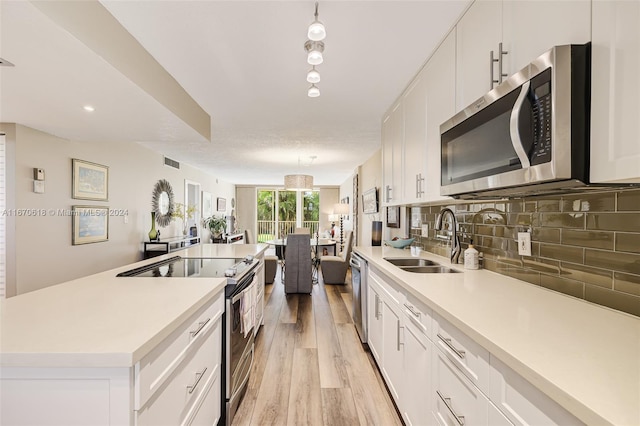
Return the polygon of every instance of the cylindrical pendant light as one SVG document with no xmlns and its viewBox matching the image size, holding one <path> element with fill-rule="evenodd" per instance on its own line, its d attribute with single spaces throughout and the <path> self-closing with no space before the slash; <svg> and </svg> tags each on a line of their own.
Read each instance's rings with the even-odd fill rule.
<svg viewBox="0 0 640 426">
<path fill-rule="evenodd" d="M 307 175 L 295 174 L 297 175 L 285 175 L 284 180 L 284 186 L 286 190 L 313 190 L 313 176 Z"/>
</svg>

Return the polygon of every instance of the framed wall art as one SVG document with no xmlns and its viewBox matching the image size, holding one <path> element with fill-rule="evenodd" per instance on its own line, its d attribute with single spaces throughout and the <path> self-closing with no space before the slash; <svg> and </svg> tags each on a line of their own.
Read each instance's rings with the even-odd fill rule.
<svg viewBox="0 0 640 426">
<path fill-rule="evenodd" d="M 227 199 L 218 197 L 217 200 L 217 211 L 226 211 L 226 200 Z"/>
<path fill-rule="evenodd" d="M 72 198 L 77 199 L 99 201 L 108 201 L 108 178 L 109 168 L 106 166 L 77 159 L 72 159 Z"/>
<path fill-rule="evenodd" d="M 387 207 L 386 216 L 386 222 L 387 227 L 392 228 L 399 228 L 400 226 L 400 208 L 399 206 L 396 206 L 392 207 Z"/>
<path fill-rule="evenodd" d="M 109 208 L 101 206 L 82 206 L 74 205 L 72 208 L 72 245 L 79 245 L 93 243 L 108 241 L 109 215 Z"/>
<path fill-rule="evenodd" d="M 212 198 L 212 194 L 208 192 L 204 191 L 202 191 L 202 214 L 203 218 L 205 218 L 210 217 L 213 213 Z"/>
<path fill-rule="evenodd" d="M 364 192 L 362 196 L 363 208 L 363 213 L 367 214 L 378 213 L 378 205 L 377 188 L 373 188 L 368 190 Z"/>
</svg>

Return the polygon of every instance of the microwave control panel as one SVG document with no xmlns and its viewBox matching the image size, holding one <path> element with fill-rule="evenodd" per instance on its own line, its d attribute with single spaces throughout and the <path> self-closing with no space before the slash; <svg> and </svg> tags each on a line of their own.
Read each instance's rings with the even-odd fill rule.
<svg viewBox="0 0 640 426">
<path fill-rule="evenodd" d="M 532 79 L 530 92 L 528 98 L 531 100 L 533 145 L 531 148 L 530 160 L 532 165 L 547 163 L 551 161 L 552 136 L 551 135 L 552 100 L 551 91 L 551 69 L 549 68 Z"/>
</svg>

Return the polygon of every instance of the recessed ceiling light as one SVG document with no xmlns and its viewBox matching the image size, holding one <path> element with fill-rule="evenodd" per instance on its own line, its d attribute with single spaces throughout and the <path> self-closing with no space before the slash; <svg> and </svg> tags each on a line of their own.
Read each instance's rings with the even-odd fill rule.
<svg viewBox="0 0 640 426">
<path fill-rule="evenodd" d="M 95 110 L 96 109 L 92 106 L 90 105 L 86 105 L 82 108 L 86 111 L 89 112 L 94 112 Z"/>
</svg>

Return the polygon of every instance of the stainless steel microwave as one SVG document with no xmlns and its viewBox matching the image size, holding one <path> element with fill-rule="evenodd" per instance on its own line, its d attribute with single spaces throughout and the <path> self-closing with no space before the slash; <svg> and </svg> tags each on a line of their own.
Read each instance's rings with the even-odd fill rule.
<svg viewBox="0 0 640 426">
<path fill-rule="evenodd" d="M 590 91 L 590 67 L 591 59 L 590 44 L 557 46 L 546 52 L 524 68 L 507 79 L 500 85 L 441 125 L 441 194 L 458 198 L 508 197 L 556 192 L 584 186 L 588 183 Z"/>
</svg>

